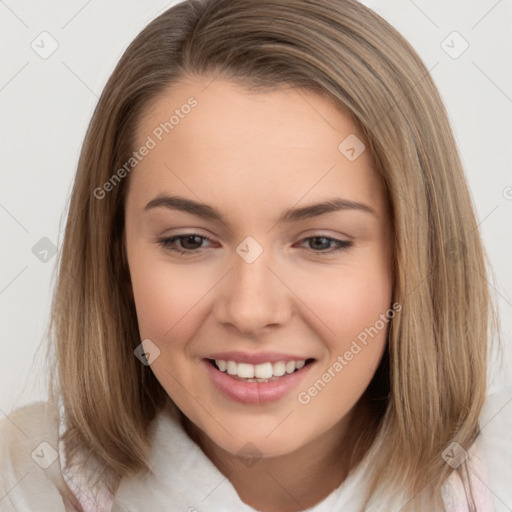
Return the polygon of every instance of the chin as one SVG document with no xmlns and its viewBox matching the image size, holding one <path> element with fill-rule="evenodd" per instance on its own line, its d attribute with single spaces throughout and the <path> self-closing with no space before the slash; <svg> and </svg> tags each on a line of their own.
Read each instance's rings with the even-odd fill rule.
<svg viewBox="0 0 512 512">
<path fill-rule="evenodd" d="M 220 436 L 209 437 L 215 444 L 227 452 L 233 455 L 247 457 L 275 457 L 284 456 L 293 453 L 307 443 L 307 440 L 300 436 L 295 432 L 291 432 L 284 430 L 280 433 L 276 431 L 268 434 L 273 429 L 266 429 L 254 431 L 245 428 L 242 436 L 234 434 L 231 438 L 228 434 Z"/>
</svg>

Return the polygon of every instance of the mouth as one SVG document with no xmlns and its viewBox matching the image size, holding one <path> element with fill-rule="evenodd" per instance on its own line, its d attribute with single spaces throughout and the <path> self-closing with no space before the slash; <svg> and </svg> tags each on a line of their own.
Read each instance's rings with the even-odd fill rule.
<svg viewBox="0 0 512 512">
<path fill-rule="evenodd" d="M 267 362 L 263 362 L 255 365 L 244 363 L 240 363 L 230 360 L 224 360 L 205 358 L 203 363 L 212 384 L 221 394 L 225 399 L 243 404 L 262 405 L 274 402 L 278 402 L 286 397 L 302 383 L 316 363 L 316 359 L 309 359 Z"/>
<path fill-rule="evenodd" d="M 235 380 L 250 383 L 266 383 L 281 380 L 299 372 L 316 361 L 312 358 L 307 358 L 309 359 L 269 362 L 262 363 L 256 365 L 229 360 L 215 359 L 206 359 L 206 361 L 216 370 Z"/>
</svg>

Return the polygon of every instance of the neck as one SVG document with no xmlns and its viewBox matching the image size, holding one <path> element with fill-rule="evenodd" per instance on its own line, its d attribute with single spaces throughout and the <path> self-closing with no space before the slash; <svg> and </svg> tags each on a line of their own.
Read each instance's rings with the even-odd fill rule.
<svg viewBox="0 0 512 512">
<path fill-rule="evenodd" d="M 262 512 L 297 512 L 313 506 L 325 498 L 345 480 L 351 468 L 348 461 L 353 459 L 346 447 L 349 436 L 347 430 L 350 421 L 357 408 L 353 408 L 351 412 L 344 417 L 333 427 L 319 438 L 303 446 L 294 452 L 284 455 L 250 460 L 228 452 L 217 445 L 203 432 L 183 416 L 184 427 L 189 436 L 195 441 L 212 462 L 229 480 L 244 503 Z"/>
</svg>

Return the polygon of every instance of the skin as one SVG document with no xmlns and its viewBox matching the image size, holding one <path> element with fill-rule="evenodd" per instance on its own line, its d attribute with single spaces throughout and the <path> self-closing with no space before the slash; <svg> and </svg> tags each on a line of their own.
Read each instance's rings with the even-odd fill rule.
<svg viewBox="0 0 512 512">
<path fill-rule="evenodd" d="M 294 512 L 318 503 L 344 480 L 347 471 L 341 440 L 352 410 L 368 385 L 380 361 L 387 340 L 384 328 L 306 405 L 297 400 L 298 392 L 308 390 L 349 347 L 360 332 L 371 326 L 391 307 L 393 286 L 390 214 L 383 187 L 368 150 L 351 162 L 338 149 L 339 143 L 352 133 L 365 143 L 364 137 L 349 116 L 316 93 L 287 87 L 269 92 L 253 92 L 220 78 L 192 77 L 172 87 L 148 106 L 137 127 L 137 147 L 141 146 L 156 127 L 193 95 L 199 103 L 131 172 L 125 207 L 125 242 L 141 339 L 150 339 L 161 351 L 150 367 L 165 390 L 190 421 L 188 432 L 222 473 L 227 476 L 244 502 L 262 511 Z M 267 351 L 306 355 L 317 360 L 301 384 L 277 402 L 268 404 L 239 404 L 223 396 L 212 383 L 202 361 L 207 353 L 232 350 Z M 355 210 L 342 210 L 306 220 L 277 226 L 276 219 L 286 209 L 316 203 L 333 197 L 362 202 L 375 210 L 376 214 Z M 178 195 L 214 206 L 223 213 L 225 224 L 164 207 L 143 211 L 146 204 L 160 194 Z M 184 256 L 160 245 L 156 239 L 191 232 L 211 238 L 190 243 L 176 241 L 174 245 L 197 252 Z M 248 235 L 254 238 L 264 251 L 249 265 L 235 250 Z M 263 456 L 249 468 L 237 454 L 250 441 Z M 334 244 L 307 238 L 324 236 L 353 242 L 350 248 L 328 255 Z"/>
</svg>

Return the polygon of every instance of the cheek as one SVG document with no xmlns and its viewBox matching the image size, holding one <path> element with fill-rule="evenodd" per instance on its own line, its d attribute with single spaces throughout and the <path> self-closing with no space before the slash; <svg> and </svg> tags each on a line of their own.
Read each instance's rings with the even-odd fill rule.
<svg viewBox="0 0 512 512">
<path fill-rule="evenodd" d="M 326 271 L 313 273 L 309 275 L 302 273 L 300 279 L 296 279 L 293 288 L 309 308 L 316 316 L 315 324 L 319 326 L 331 353 L 341 350 L 362 332 L 374 325 L 381 315 L 390 308 L 392 299 L 392 280 L 391 273 L 384 260 L 375 255 L 359 262 Z"/>
<path fill-rule="evenodd" d="M 389 315 L 392 299 L 392 279 L 390 271 L 382 259 L 375 257 L 366 261 L 316 279 L 314 288 L 304 286 L 302 294 L 307 292 L 308 304 L 318 315 L 321 322 L 329 329 L 323 329 L 326 357 L 321 361 L 321 365 L 309 381 L 302 386 L 302 401 L 300 396 L 298 401 L 303 404 L 314 402 L 320 415 L 337 417 L 347 412 L 355 404 L 370 382 L 379 363 L 385 348 L 390 317 L 394 316 L 393 312 Z M 338 408 L 330 407 L 334 403 L 338 404 Z"/>
<path fill-rule="evenodd" d="M 183 336 L 175 336 L 179 332 L 183 335 L 191 321 L 197 322 L 198 306 L 216 280 L 206 271 L 192 266 L 172 264 L 162 256 L 149 255 L 144 256 L 141 250 L 140 256 L 136 251 L 130 263 L 130 269 L 137 315 L 141 337 L 164 341 L 169 335 L 178 341 Z"/>
<path fill-rule="evenodd" d="M 392 286 L 391 281 L 385 273 L 371 273 L 369 272 L 345 283 L 345 290 L 338 309 L 337 323 L 336 328 L 342 335 L 342 339 L 356 338 L 367 329 L 371 327 L 380 319 L 380 315 L 386 312 L 389 308 L 391 304 L 392 294 Z"/>
<path fill-rule="evenodd" d="M 385 348 L 389 323 L 392 297 L 392 283 L 391 274 L 381 262 L 371 266 L 352 267 L 350 272 L 340 272 L 339 277 L 324 284 L 329 293 L 317 296 L 316 308 L 324 313 L 322 319 L 335 333 L 324 337 L 329 354 L 315 373 L 300 389 L 297 398 L 298 402 L 310 413 L 321 418 L 325 425 L 333 425 L 354 406 L 369 384 L 378 366 Z"/>
</svg>

